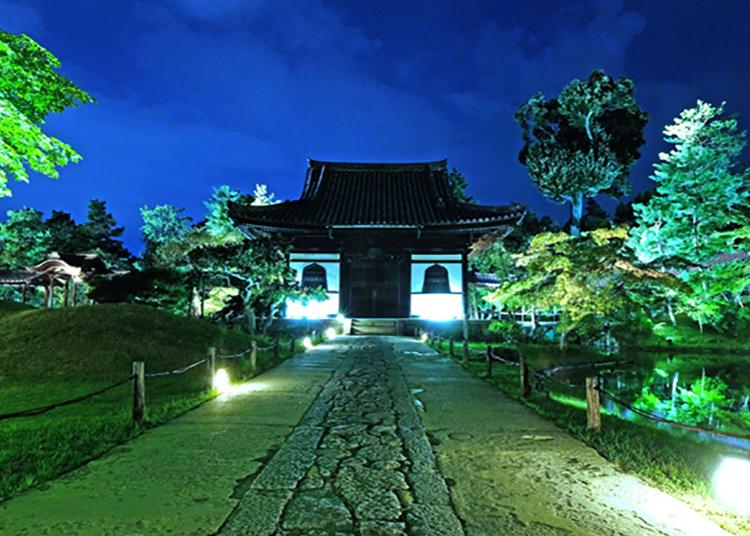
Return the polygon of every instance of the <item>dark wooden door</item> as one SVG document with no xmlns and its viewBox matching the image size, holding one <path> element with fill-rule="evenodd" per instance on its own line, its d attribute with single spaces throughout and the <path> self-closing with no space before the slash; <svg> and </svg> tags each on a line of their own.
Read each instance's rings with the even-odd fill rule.
<svg viewBox="0 0 750 536">
<path fill-rule="evenodd" d="M 388 258 L 355 258 L 351 259 L 349 274 L 350 295 L 348 316 L 355 318 L 397 318 L 402 316 L 402 300 L 403 276 L 404 266 L 400 260 Z"/>
</svg>

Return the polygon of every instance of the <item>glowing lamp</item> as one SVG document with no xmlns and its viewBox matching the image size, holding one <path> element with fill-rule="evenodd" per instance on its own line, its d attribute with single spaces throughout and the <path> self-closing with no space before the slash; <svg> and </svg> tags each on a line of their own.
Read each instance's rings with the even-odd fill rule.
<svg viewBox="0 0 750 536">
<path fill-rule="evenodd" d="M 213 380 L 213 388 L 220 392 L 226 392 L 230 387 L 230 382 L 228 372 L 224 368 L 220 368 L 215 372 Z"/>
<path fill-rule="evenodd" d="M 336 320 L 340 323 L 342 324 L 344 323 L 346 319 L 344 315 L 340 313 L 336 316 Z"/>
<path fill-rule="evenodd" d="M 330 340 L 336 337 L 337 336 L 337 332 L 336 331 L 333 327 L 330 327 L 326 329 L 325 334 L 326 338 Z"/>
<path fill-rule="evenodd" d="M 721 461 L 713 477 L 713 486 L 715 494 L 718 500 L 728 508 L 743 515 L 750 513 L 750 460 L 741 458 L 729 457 L 725 457 Z"/>
<path fill-rule="evenodd" d="M 420 341 L 422 342 L 426 342 L 428 340 L 428 336 L 427 333 L 422 333 L 422 335 L 420 337 Z"/>
<path fill-rule="evenodd" d="M 315 346 L 314 345 L 311 338 L 309 336 L 305 336 L 303 340 L 303 346 L 307 349 L 311 349 Z"/>
</svg>

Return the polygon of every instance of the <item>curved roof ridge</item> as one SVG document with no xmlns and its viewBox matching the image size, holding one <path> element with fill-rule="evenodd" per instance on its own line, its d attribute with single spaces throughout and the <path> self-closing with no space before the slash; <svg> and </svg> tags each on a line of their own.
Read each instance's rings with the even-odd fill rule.
<svg viewBox="0 0 750 536">
<path fill-rule="evenodd" d="M 447 159 L 431 161 L 417 162 L 353 162 L 335 161 L 319 160 L 308 158 L 308 167 L 318 167 L 325 166 L 330 169 L 348 169 L 357 170 L 376 169 L 379 171 L 384 171 L 390 169 L 397 171 L 401 170 L 416 169 L 423 169 L 428 166 L 431 169 L 447 169 Z"/>
</svg>

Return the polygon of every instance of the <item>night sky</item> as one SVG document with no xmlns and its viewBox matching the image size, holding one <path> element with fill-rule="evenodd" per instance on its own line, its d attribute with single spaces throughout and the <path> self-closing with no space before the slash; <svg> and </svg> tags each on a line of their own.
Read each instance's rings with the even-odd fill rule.
<svg viewBox="0 0 750 536">
<path fill-rule="evenodd" d="M 183 207 L 198 220 L 203 214 L 202 204 L 216 185 L 227 184 L 249 193 L 256 182 L 263 182 L 282 199 L 299 196 L 308 158 L 351 161 L 422 161 L 446 158 L 470 179 L 470 193 L 488 205 L 518 201 L 564 222 L 567 210 L 542 198 L 516 159 L 521 142 L 513 110 L 536 91 L 555 96 L 567 82 L 602 67 L 609 75 L 633 78 L 639 104 L 651 114 L 643 156 L 632 173 L 636 191 L 648 188 L 651 165 L 664 146 L 660 134 L 663 125 L 699 98 L 716 103 L 726 100 L 728 111 L 739 113 L 741 127 L 750 129 L 750 31 L 750 0 L 618 1 L 401 1 L 169 0 L 148 2 L 105 0 L 0 0 L 0 29 L 30 35 L 61 58 L 64 72 L 99 101 L 49 118 L 46 130 L 74 146 L 85 159 L 64 169 L 58 182 L 34 175 L 30 184 L 11 183 L 15 197 L 0 199 L 0 212 L 24 206 L 69 211 L 82 221 L 88 198 L 104 198 L 126 231 L 127 245 L 139 252 L 139 206 L 167 203 Z"/>
</svg>

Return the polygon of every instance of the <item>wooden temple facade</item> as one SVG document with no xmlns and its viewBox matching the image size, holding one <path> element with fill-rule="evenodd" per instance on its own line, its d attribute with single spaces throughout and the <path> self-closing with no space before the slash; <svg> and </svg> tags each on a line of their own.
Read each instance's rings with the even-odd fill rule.
<svg viewBox="0 0 750 536">
<path fill-rule="evenodd" d="M 502 234 L 508 232 L 523 216 L 524 210 L 520 205 L 486 206 L 460 202 L 451 194 L 446 161 L 400 164 L 366 164 L 309 160 L 303 191 L 299 199 L 266 206 L 235 204 L 230 207 L 230 214 L 248 235 L 269 234 L 281 235 L 290 241 L 292 249 L 289 261 L 298 274 L 302 286 L 319 286 L 327 291 L 328 299 L 323 303 L 288 304 L 287 318 L 321 318 L 343 315 L 348 318 L 383 318 L 445 320 L 466 318 L 468 309 L 467 290 L 469 279 L 467 258 L 472 243 L 489 233 Z"/>
</svg>

